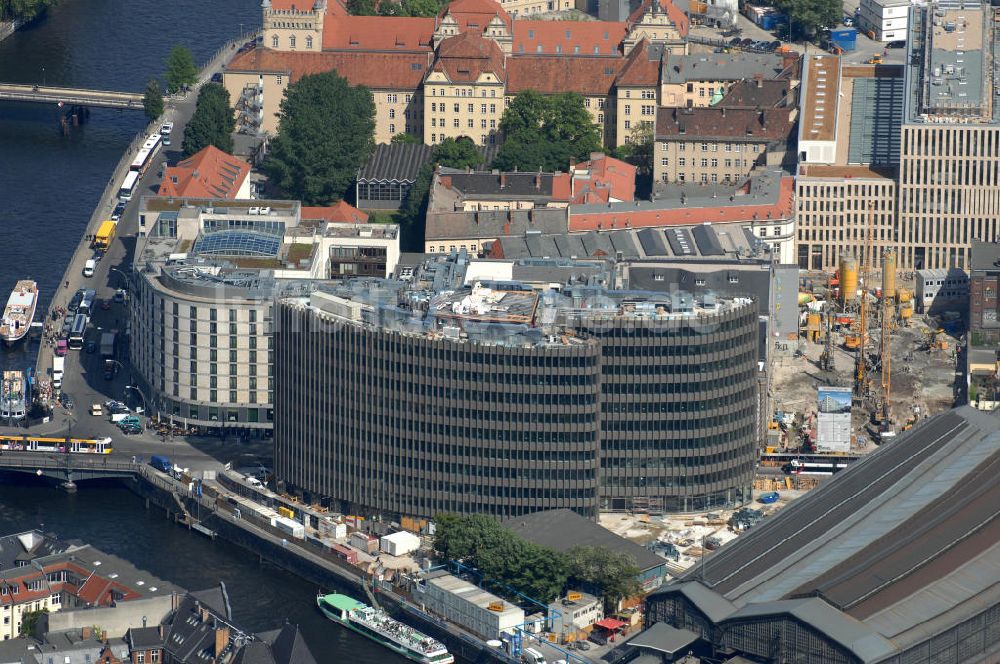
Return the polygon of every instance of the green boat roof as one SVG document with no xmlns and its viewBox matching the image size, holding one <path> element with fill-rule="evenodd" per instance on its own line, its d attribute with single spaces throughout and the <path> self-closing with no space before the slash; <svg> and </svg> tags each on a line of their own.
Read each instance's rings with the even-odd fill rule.
<svg viewBox="0 0 1000 664">
<path fill-rule="evenodd" d="M 365 606 L 364 604 L 347 595 L 339 594 L 328 594 L 322 597 L 323 601 L 337 609 L 346 611 Z"/>
</svg>

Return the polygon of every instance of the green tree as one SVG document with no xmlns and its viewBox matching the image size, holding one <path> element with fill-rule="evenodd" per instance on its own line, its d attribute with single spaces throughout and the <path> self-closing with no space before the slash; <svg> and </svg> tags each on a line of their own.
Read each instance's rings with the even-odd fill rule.
<svg viewBox="0 0 1000 664">
<path fill-rule="evenodd" d="M 641 592 L 641 587 L 638 581 L 640 571 L 631 555 L 621 552 L 613 551 L 604 547 L 582 546 L 571 549 L 568 553 L 568 574 L 575 583 L 599 588 L 607 612 L 615 610 L 618 602 L 622 599 L 634 596 Z"/>
<path fill-rule="evenodd" d="M 39 610 L 25 612 L 22 616 L 22 620 L 19 632 L 21 636 L 28 636 L 33 635 L 39 620 L 42 616 L 49 613 L 49 608 L 44 608 Z"/>
<path fill-rule="evenodd" d="M 348 11 L 351 15 L 362 16 L 373 16 L 377 14 L 375 0 L 348 0 L 346 6 Z"/>
<path fill-rule="evenodd" d="M 176 45 L 171 50 L 167 60 L 167 69 L 165 75 L 168 93 L 174 94 L 186 86 L 194 84 L 197 80 L 198 70 L 195 64 L 192 53 L 184 46 Z"/>
<path fill-rule="evenodd" d="M 0 20 L 14 20 L 24 22 L 29 22 L 41 17 L 46 12 L 48 8 L 56 4 L 56 0 L 0 0 Z"/>
<path fill-rule="evenodd" d="M 391 136 L 391 143 L 396 144 L 422 144 L 422 140 L 413 134 L 403 133 L 399 133 Z"/>
<path fill-rule="evenodd" d="M 363 86 L 351 86 L 335 72 L 304 76 L 287 89 L 280 106 L 278 134 L 272 141 L 264 169 L 278 186 L 307 205 L 326 205 L 341 199 L 354 179 L 358 169 L 370 155 L 374 144 L 375 108 L 371 93 Z"/>
<path fill-rule="evenodd" d="M 162 90 L 158 81 L 153 77 L 147 84 L 144 95 L 143 102 L 144 112 L 148 120 L 153 121 L 160 117 L 164 111 L 164 106 Z"/>
<path fill-rule="evenodd" d="M 781 11 L 789 16 L 794 35 L 812 37 L 824 27 L 835 27 L 843 17 L 843 6 L 841 0 L 775 0 L 774 5 Z"/>
<path fill-rule="evenodd" d="M 542 95 L 534 91 L 529 90 L 519 94 L 505 111 L 499 127 L 504 135 L 504 143 L 493 163 L 494 169 L 527 171 L 536 170 L 548 171 L 565 170 L 572 158 L 580 160 L 588 158 L 590 153 L 601 148 L 601 134 L 584 105 L 583 97 L 575 93 L 566 93 L 555 95 Z"/>
<path fill-rule="evenodd" d="M 186 124 L 182 145 L 183 153 L 187 158 L 210 144 L 230 154 L 233 150 L 233 141 L 232 134 L 235 128 L 235 118 L 230 105 L 229 93 L 221 84 L 209 83 L 201 88 L 194 113 L 190 121 Z"/>
<path fill-rule="evenodd" d="M 432 163 L 448 167 L 459 169 L 475 168 L 483 162 L 483 156 L 470 138 L 462 136 L 457 139 L 447 138 L 432 149 Z"/>
</svg>

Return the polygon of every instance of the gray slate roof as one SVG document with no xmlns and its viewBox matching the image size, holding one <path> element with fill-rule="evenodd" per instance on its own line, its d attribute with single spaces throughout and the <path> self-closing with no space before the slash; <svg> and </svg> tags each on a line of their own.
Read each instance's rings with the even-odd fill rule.
<svg viewBox="0 0 1000 664">
<path fill-rule="evenodd" d="M 596 523 L 568 509 L 563 508 L 536 512 L 502 521 L 502 525 L 511 532 L 533 543 L 559 551 L 566 551 L 577 546 L 595 546 L 626 553 L 634 558 L 638 567 L 642 571 L 664 566 L 665 560 L 647 549 L 615 534 Z"/>
<path fill-rule="evenodd" d="M 414 182 L 422 166 L 430 163 L 432 150 L 430 146 L 419 144 L 379 144 L 375 149 L 364 166 L 360 170 L 358 174 L 358 181 L 376 182 L 381 181 Z"/>
<path fill-rule="evenodd" d="M 979 240 L 973 240 L 970 264 L 971 270 L 979 270 L 995 272 L 1000 271 L 1000 242 L 987 242 Z"/>
<path fill-rule="evenodd" d="M 679 629 L 662 622 L 657 622 L 650 627 L 628 641 L 628 645 L 643 648 L 652 649 L 668 654 L 672 654 L 688 647 L 700 638 L 698 634 L 686 629 Z"/>
<path fill-rule="evenodd" d="M 542 208 L 532 210 L 506 211 L 452 212 L 428 213 L 426 223 L 425 238 L 427 242 L 449 239 L 491 239 L 506 235 L 522 235 L 528 231 L 537 231 L 543 233 L 566 233 L 568 226 L 567 208 Z"/>
</svg>

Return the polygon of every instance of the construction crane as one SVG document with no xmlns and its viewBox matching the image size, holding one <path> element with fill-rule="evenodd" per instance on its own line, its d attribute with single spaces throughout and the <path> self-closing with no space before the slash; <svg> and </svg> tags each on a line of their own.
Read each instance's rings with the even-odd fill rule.
<svg viewBox="0 0 1000 664">
<path fill-rule="evenodd" d="M 826 289 L 826 300 L 824 304 L 825 320 L 825 336 L 824 349 L 820 357 L 820 370 L 828 372 L 834 370 L 834 351 L 832 329 L 832 321 L 834 314 L 834 308 L 831 296 L 832 292 L 830 276 L 828 274 Z"/>
<path fill-rule="evenodd" d="M 881 425 L 880 430 L 882 434 L 892 432 L 891 405 L 890 401 L 891 391 L 891 347 L 890 322 L 893 303 L 895 296 L 895 269 L 896 263 L 894 250 L 889 249 L 883 252 L 882 263 L 881 333 L 880 352 L 882 398 L 880 417 Z"/>
<path fill-rule="evenodd" d="M 873 232 L 874 206 L 873 202 L 868 205 L 868 216 L 865 231 L 864 245 L 859 260 L 858 270 L 860 275 L 861 291 L 859 318 L 859 329 L 860 341 L 856 350 L 855 363 L 855 378 L 854 393 L 857 398 L 864 398 L 867 392 L 866 385 L 866 358 L 868 336 L 867 305 L 867 297 L 869 270 L 871 259 L 871 244 Z"/>
</svg>

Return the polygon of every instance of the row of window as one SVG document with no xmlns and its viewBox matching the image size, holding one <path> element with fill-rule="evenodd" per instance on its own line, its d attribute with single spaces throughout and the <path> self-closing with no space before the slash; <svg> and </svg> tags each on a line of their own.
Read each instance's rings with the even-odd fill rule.
<svg viewBox="0 0 1000 664">
<path fill-rule="evenodd" d="M 443 102 L 439 104 L 432 102 L 431 107 L 431 112 L 445 113 L 447 109 L 447 105 Z M 496 114 L 496 104 L 480 104 L 480 114 L 487 114 L 487 108 L 489 109 L 489 113 Z M 474 113 L 475 109 L 475 104 L 467 104 L 467 113 Z M 453 103 L 453 112 L 460 113 L 460 103 Z"/>
<path fill-rule="evenodd" d="M 443 128 L 447 126 L 446 120 L 442 117 L 439 121 L 437 118 L 431 118 L 431 128 L 439 126 Z M 494 131 L 497 127 L 497 121 L 495 120 L 489 120 L 488 128 Z M 473 119 L 467 119 L 467 128 L 474 129 L 475 122 Z M 460 120 L 454 117 L 452 127 L 455 128 L 460 128 Z M 480 121 L 480 129 L 487 129 L 487 120 L 484 119 Z M 394 125 L 390 125 L 390 132 L 395 133 L 392 129 Z"/>
<path fill-rule="evenodd" d="M 313 50 L 313 36 L 306 36 L 305 40 L 306 50 Z M 288 36 L 288 45 L 290 49 L 295 49 L 297 40 L 295 35 Z M 280 40 L 278 35 L 273 35 L 271 40 L 272 44 L 272 48 L 277 49 L 280 47 Z"/>
<path fill-rule="evenodd" d="M 751 162 L 747 160 L 735 159 L 724 159 L 722 163 L 725 168 L 744 168 L 749 166 Z M 704 168 L 708 167 L 719 168 L 719 159 L 715 158 L 700 158 L 700 166 Z M 681 156 L 677 161 L 678 167 L 687 167 L 687 159 Z M 668 157 L 661 157 L 661 167 L 669 167 L 670 162 Z M 696 166 L 697 159 L 691 158 L 691 166 Z"/>
<path fill-rule="evenodd" d="M 454 90 L 454 96 L 463 97 L 475 97 L 474 89 L 458 88 Z M 445 89 L 441 89 L 431 88 L 431 96 L 438 96 L 443 97 L 447 96 Z M 496 88 L 491 88 L 489 91 L 489 97 L 496 97 Z M 480 91 L 480 97 L 487 97 L 487 90 L 483 87 Z"/>
</svg>

